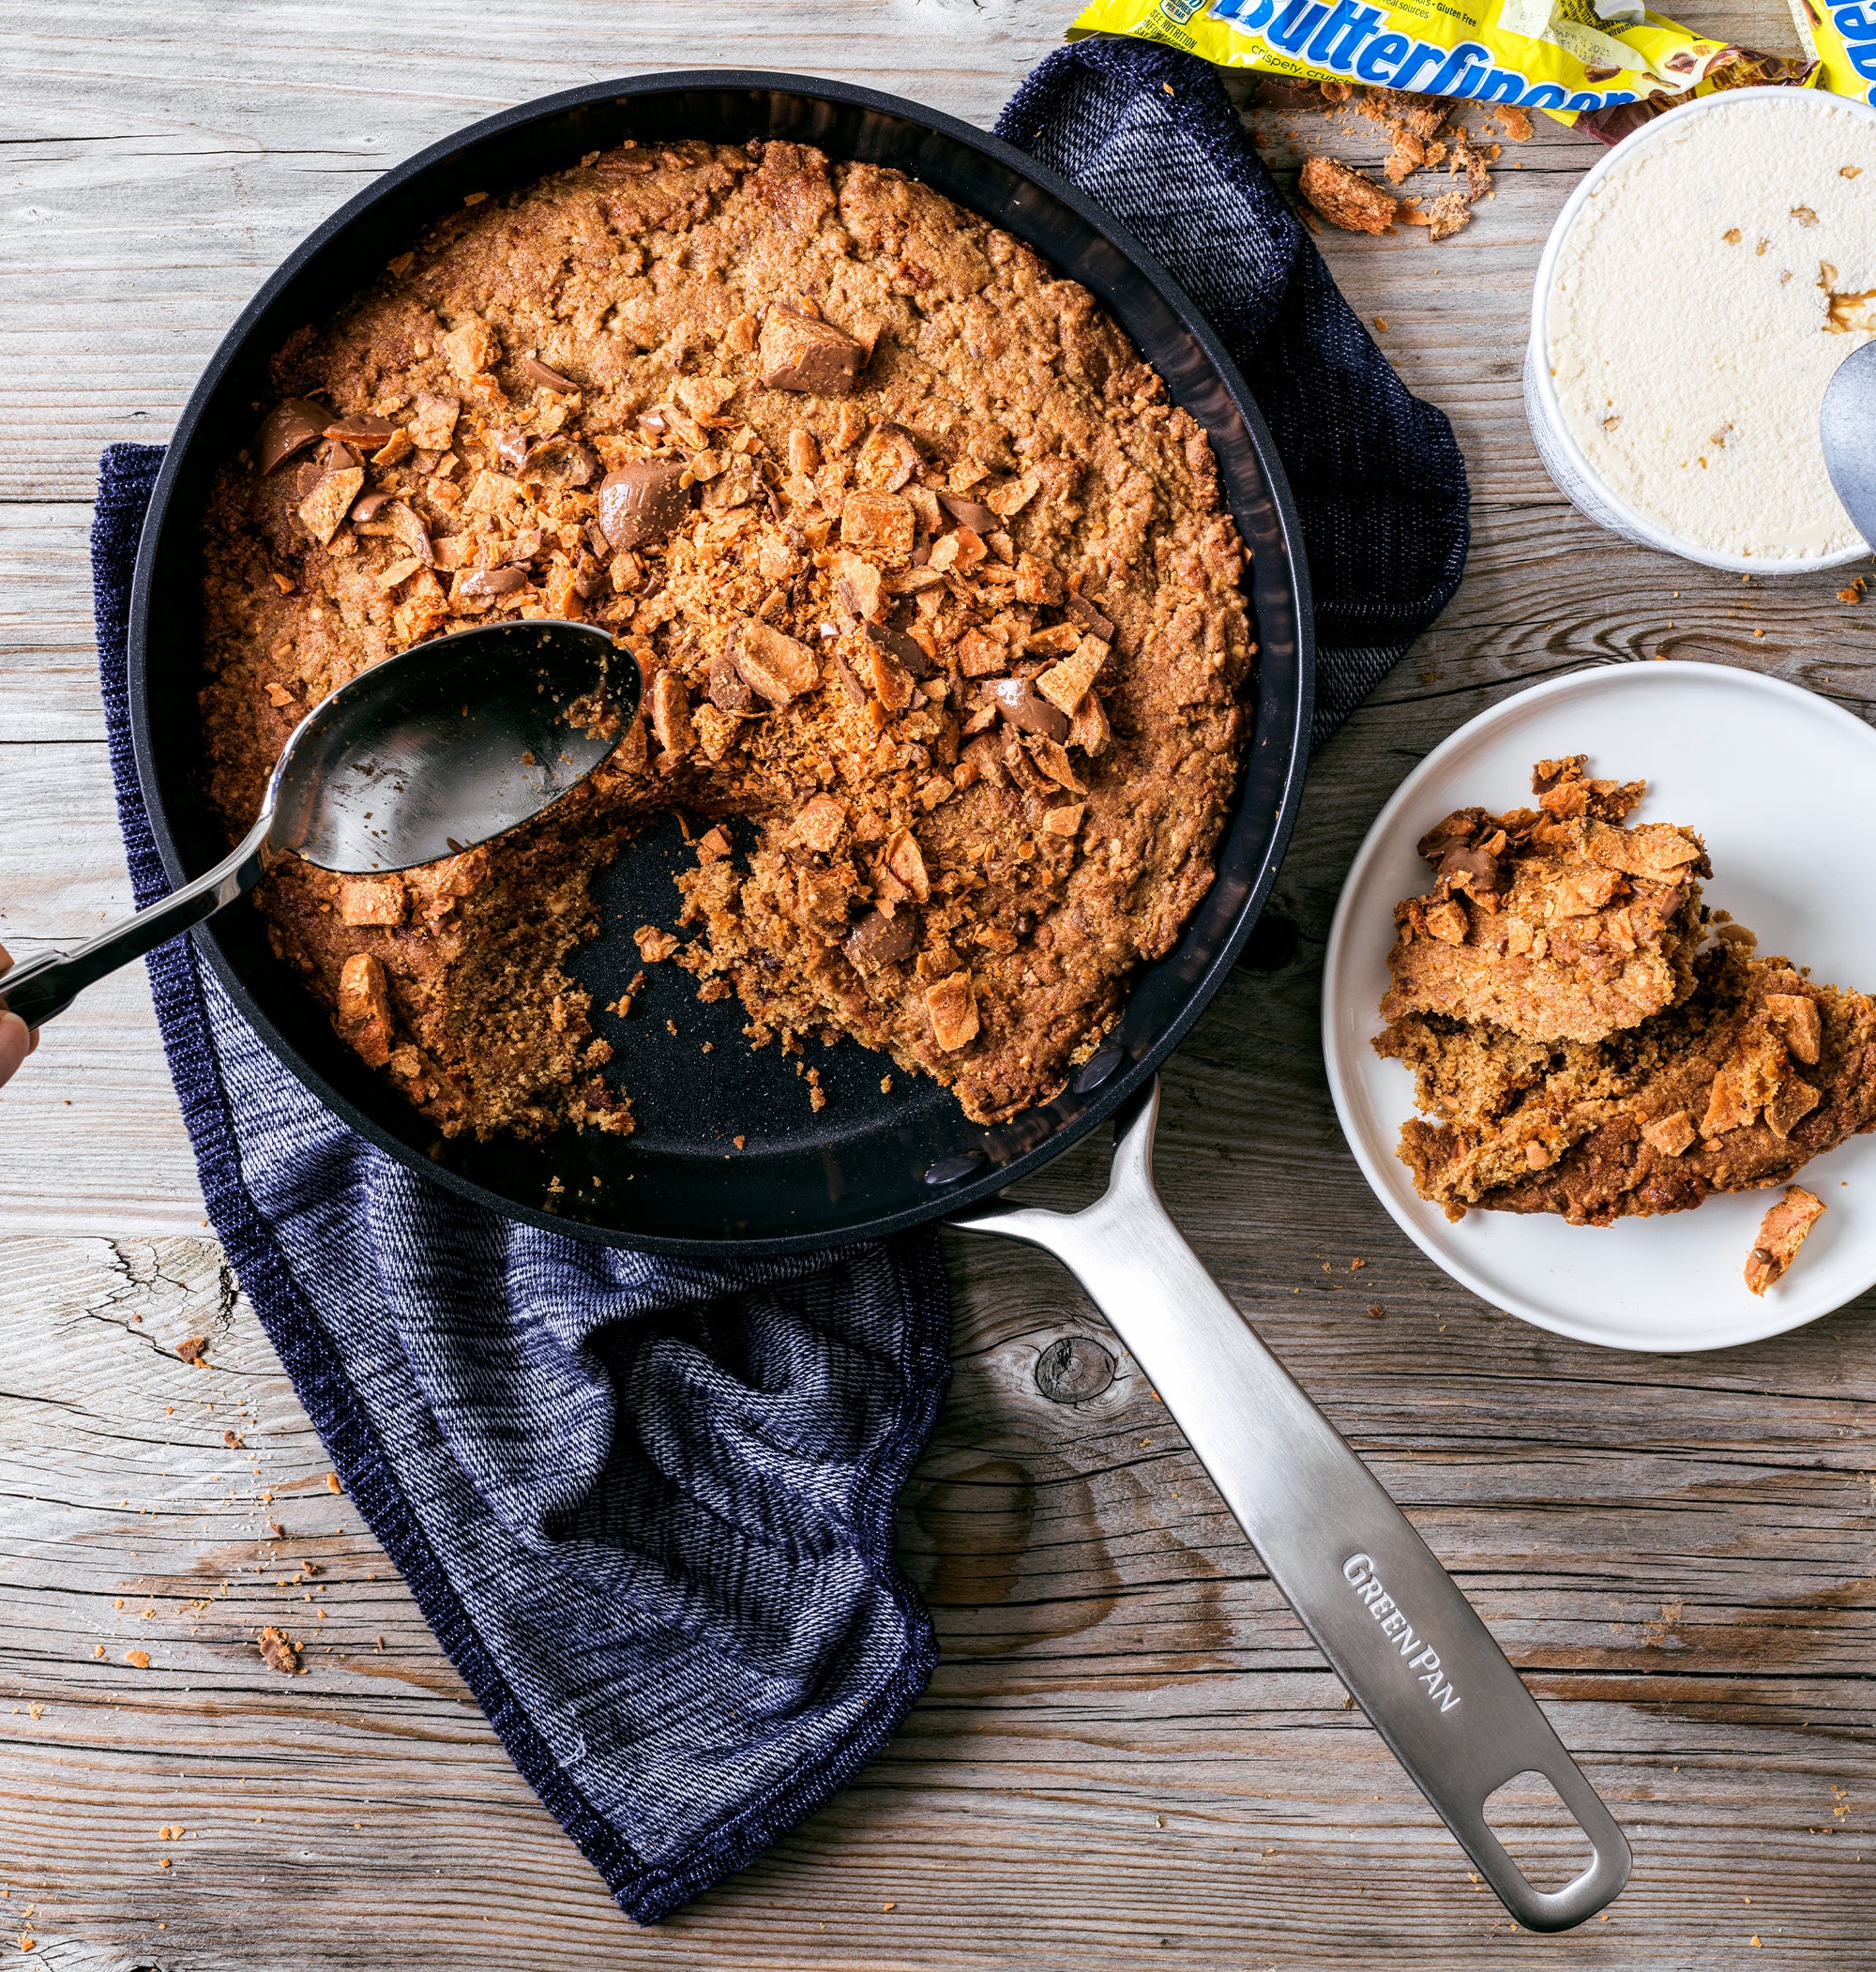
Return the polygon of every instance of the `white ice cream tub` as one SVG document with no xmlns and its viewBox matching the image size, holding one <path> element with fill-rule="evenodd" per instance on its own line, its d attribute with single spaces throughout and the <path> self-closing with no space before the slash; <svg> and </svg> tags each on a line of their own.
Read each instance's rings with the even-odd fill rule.
<svg viewBox="0 0 1876 1972">
<path fill-rule="evenodd" d="M 1799 573 L 1837 568 L 1868 557 L 1872 549 L 1861 540 L 1825 554 L 1784 558 L 1728 554 L 1681 537 L 1617 493 L 1591 462 L 1566 420 L 1552 377 L 1548 316 L 1557 266 L 1569 233 L 1603 182 L 1643 146 L 1657 144 L 1687 121 L 1756 98 L 1818 101 L 1835 111 L 1859 114 L 1876 125 L 1876 108 L 1852 99 L 1788 86 L 1719 91 L 1662 114 L 1620 141 L 1583 176 L 1560 213 L 1540 257 L 1534 288 L 1530 334 L 1523 370 L 1523 394 L 1529 425 L 1542 460 L 1555 484 L 1581 511 L 1606 529 L 1641 545 L 1718 569 L 1759 575 Z M 1844 356 L 1861 343 L 1846 336 Z M 1675 353 L 1664 349 L 1660 360 L 1672 364 Z"/>
</svg>

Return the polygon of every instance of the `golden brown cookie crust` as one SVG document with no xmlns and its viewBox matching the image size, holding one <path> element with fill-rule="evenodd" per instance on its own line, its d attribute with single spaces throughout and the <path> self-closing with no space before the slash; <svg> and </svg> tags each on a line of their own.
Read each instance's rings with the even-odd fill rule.
<svg viewBox="0 0 1876 1972">
<path fill-rule="evenodd" d="M 645 673 L 645 715 L 610 765 L 550 816 L 507 840 L 366 889 L 287 860 L 260 893 L 273 940 L 354 1044 L 446 1133 L 630 1128 L 629 1100 L 601 1071 L 630 1037 L 562 970 L 573 945 L 596 932 L 590 881 L 650 816 L 675 809 L 696 819 L 680 949 L 705 999 L 741 994 L 754 1041 L 849 1035 L 953 1087 L 970 1117 L 992 1121 L 1051 1096 L 1114 1019 L 1129 972 L 1168 950 L 1208 884 L 1249 725 L 1240 699 L 1254 660 L 1238 541 L 1203 434 L 1088 295 L 1016 241 L 899 173 L 784 144 L 623 146 L 507 198 L 475 201 L 391 261 L 376 283 L 279 353 L 272 381 L 290 409 L 256 445 L 282 454 L 267 473 L 249 457 L 219 475 L 204 537 L 206 671 L 201 711 L 212 794 L 232 833 L 245 827 L 287 734 L 323 694 L 412 642 L 500 615 L 586 617 L 616 631 Z"/>
</svg>

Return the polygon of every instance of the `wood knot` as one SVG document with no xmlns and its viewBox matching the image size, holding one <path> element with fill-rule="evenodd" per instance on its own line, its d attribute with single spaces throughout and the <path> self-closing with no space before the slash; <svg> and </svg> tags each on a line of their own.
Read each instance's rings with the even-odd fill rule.
<svg viewBox="0 0 1876 1972">
<path fill-rule="evenodd" d="M 1103 1393 L 1112 1382 L 1115 1372 L 1115 1358 L 1100 1342 L 1087 1336 L 1072 1335 L 1058 1338 L 1042 1352 L 1036 1364 L 1035 1378 L 1041 1394 L 1057 1403 L 1079 1404 Z"/>
<path fill-rule="evenodd" d="M 1257 973 L 1273 973 L 1283 969 L 1296 959 L 1301 944 L 1301 930 L 1291 918 L 1266 911 L 1256 924 L 1237 963 L 1242 969 Z"/>
</svg>

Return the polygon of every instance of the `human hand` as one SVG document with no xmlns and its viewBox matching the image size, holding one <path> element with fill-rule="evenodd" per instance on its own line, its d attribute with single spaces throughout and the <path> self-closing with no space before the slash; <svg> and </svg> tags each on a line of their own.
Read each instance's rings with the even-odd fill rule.
<svg viewBox="0 0 1876 1972">
<path fill-rule="evenodd" d="M 38 1032 L 30 1032 L 18 1017 L 10 1013 L 0 1013 L 0 1084 L 8 1080 L 38 1044 Z M 4 947 L 0 947 L 0 971 L 12 962 Z"/>
</svg>

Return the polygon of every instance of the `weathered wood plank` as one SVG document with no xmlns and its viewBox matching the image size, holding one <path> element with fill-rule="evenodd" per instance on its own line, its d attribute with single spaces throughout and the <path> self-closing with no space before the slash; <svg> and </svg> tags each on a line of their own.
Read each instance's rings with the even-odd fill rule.
<svg viewBox="0 0 1876 1972">
<path fill-rule="evenodd" d="M 1639 1878 L 1606 1923 L 1548 1949 L 1515 1935 L 1277 1599 L 1164 1413 L 1065 1274 L 1038 1254 L 976 1238 L 946 1241 L 959 1299 L 957 1392 L 904 1506 L 902 1555 L 932 1600 L 946 1653 L 930 1698 L 862 1781 L 768 1858 L 653 1934 L 634 1934 L 510 1768 L 349 1505 L 324 1489 L 325 1459 L 216 1251 L 199 1234 L 200 1202 L 138 976 L 87 994 L 0 1102 L 0 1935 L 17 1920 L 57 1967 L 481 1964 L 1099 1968 L 1387 1964 L 1494 1972 L 1517 1950 L 1564 1949 L 1594 1966 L 1698 1972 L 1733 1964 L 1859 1965 L 1875 1850 L 1858 1833 L 1870 1790 L 1876 1422 L 1862 1303 L 1797 1334 L 1717 1358 L 1634 1358 L 1592 1351 L 1485 1312 L 1399 1238 L 1339 1140 L 1315 1043 L 1321 940 L 1360 833 L 1415 758 L 1499 694 L 1578 662 L 1695 656 L 1775 669 L 1864 709 L 1876 695 L 1876 637 L 1829 578 L 1741 586 L 1611 542 L 1565 508 L 1534 458 L 1517 398 L 1526 297 L 1539 243 L 1593 147 L 1550 128 L 1506 155 L 1496 198 L 1455 242 L 1320 236 L 1338 279 L 1412 386 L 1452 413 L 1474 472 L 1478 538 L 1467 585 L 1445 618 L 1318 761 L 1275 908 L 1300 931 L 1293 960 L 1232 980 L 1168 1076 L 1160 1184 L 1203 1256 L 1452 1564 L 1637 1838 Z M 84 507 L 102 442 L 163 434 L 227 320 L 282 251 L 374 171 L 489 108 L 610 71 L 757 61 L 896 87 L 986 123 L 1069 10 L 940 0 L 706 8 L 377 4 L 143 12 L 96 0 L 74 22 L 0 8 L 0 938 L 72 938 L 127 900 L 90 670 Z M 1036 1381 L 1043 1350 L 1071 1335 L 1114 1355 L 1113 1381 L 1081 1403 L 1051 1402 Z M 1280 173 L 1289 142 L 1373 159 L 1373 133 L 1262 114 L 1258 126 Z M 288 1684 L 259 1667 L 254 1631 L 282 1620 L 310 1641 L 308 1676 Z M 1782 48 L 1782 12 L 1759 3 L 1704 12 L 1708 30 Z M 1058 1204 L 1093 1193 L 1102 1155 L 1087 1145 L 1035 1187 Z M 188 1371 L 174 1344 L 210 1333 L 210 1368 Z"/>
<path fill-rule="evenodd" d="M 88 505 L 0 499 L 0 744 L 103 739 L 103 721 L 98 693 L 89 584 Z"/>
<path fill-rule="evenodd" d="M 1124 1354 L 1107 1388 L 1077 1406 L 1050 1402 L 1034 1374 L 1042 1346 L 1068 1332 L 1113 1348 L 1064 1277 L 1033 1253 L 962 1241 L 958 1391 L 905 1504 L 903 1555 L 935 1609 L 946 1652 L 930 1698 L 863 1781 L 769 1858 L 654 1935 L 633 1938 L 511 1772 L 325 1469 L 254 1324 L 204 1242 L 15 1240 L 0 1252 L 7 1395 L 0 1398 L 1 1851 L 32 1930 L 197 1966 L 271 1965 L 285 1925 L 301 1966 L 416 1962 L 588 1964 L 628 1948 L 647 1964 L 1083 1965 L 1371 1963 L 1498 1966 L 1510 1932 L 1282 1607 Z M 1579 1941 L 1594 1964 L 1712 1966 L 1759 1930 L 1795 1965 L 1853 1964 L 1872 1867 L 1855 1832 L 1874 1765 L 1868 1724 L 1870 1373 L 1853 1316 L 1715 1361 L 1633 1364 L 1500 1321 L 1482 1353 L 1475 1326 L 1396 1267 L 1381 1323 L 1348 1304 L 1369 1282 L 1294 1253 L 1306 1293 L 1289 1296 L 1263 1230 L 1213 1220 L 1201 1243 L 1465 1581 L 1636 1835 L 1642 1874 L 1605 1931 Z M 1169 1193 L 1188 1201 L 1216 1145 L 1188 1092 L 1174 1101 L 1162 1166 Z M 308 1638 L 308 1676 L 287 1683 L 260 1667 L 252 1638 L 263 1622 Z M 175 1344 L 207 1332 L 209 1367 L 189 1370 Z"/>
</svg>

